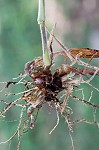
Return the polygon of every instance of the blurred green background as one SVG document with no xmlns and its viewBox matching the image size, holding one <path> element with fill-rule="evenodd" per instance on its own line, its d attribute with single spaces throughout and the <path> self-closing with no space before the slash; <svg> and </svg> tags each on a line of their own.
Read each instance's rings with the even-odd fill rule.
<svg viewBox="0 0 99 150">
<path fill-rule="evenodd" d="M 38 0 L 0 0 L 0 81 L 8 81 L 15 77 L 24 70 L 24 64 L 29 61 L 42 54 L 41 47 L 41 43 L 39 27 L 37 23 L 37 16 Z M 46 25 L 50 31 L 55 22 L 57 24 L 56 29 L 55 35 L 63 42 L 66 47 L 89 47 L 99 49 L 99 1 L 97 0 L 51 0 L 46 0 Z M 49 114 L 49 108 L 45 108 L 40 111 L 35 128 L 23 136 L 21 140 L 21 150 L 41 150 L 45 149 L 50 150 L 72 150 L 71 143 L 69 134 L 69 130 L 66 123 L 62 117 L 60 117 L 60 122 L 58 126 L 50 136 L 49 133 L 54 126 L 57 120 L 55 110 L 52 110 Z M 95 125 L 91 125 L 80 123 L 73 127 L 74 132 L 72 134 L 74 142 L 75 150 L 99 150 L 99 128 Z M 95 115 L 97 121 L 99 121 L 99 110 L 93 110 L 89 105 L 85 105 L 81 102 L 75 101 L 71 99 L 68 104 L 70 106 L 73 108 L 73 119 L 84 118 L 88 119 L 89 121 L 93 120 Z M 14 132 L 17 127 L 18 122 L 10 122 L 0 121 L 0 141 L 3 141 L 9 138 Z M 81 88 L 84 88 L 85 99 L 89 99 L 92 89 L 93 91 L 93 96 L 91 102 L 99 105 L 99 93 L 94 90 L 90 87 L 86 85 L 82 85 Z M 14 107 L 6 114 L 6 118 L 0 120 L 15 120 L 19 118 L 20 109 Z M 10 143 L 0 145 L 0 150 L 9 150 L 7 149 L 15 150 L 17 143 L 17 137 Z M 99 87 L 99 80 L 97 76 L 92 82 L 93 86 Z M 55 43 L 53 49 L 56 51 L 60 49 Z M 81 91 L 77 92 L 74 93 L 80 97 L 82 96 Z M 94 59 L 93 62 L 96 66 L 99 59 Z M 0 99 L 6 98 L 5 98 L 3 93 L 0 93 Z M 2 103 L 0 106 L 0 111 L 4 107 Z M 17 90 L 22 91 L 21 86 Z M 0 89 L 4 86 L 0 84 Z M 16 98 L 14 97 L 9 99 L 12 100 Z M 9 90 L 13 90 L 13 88 Z"/>
</svg>

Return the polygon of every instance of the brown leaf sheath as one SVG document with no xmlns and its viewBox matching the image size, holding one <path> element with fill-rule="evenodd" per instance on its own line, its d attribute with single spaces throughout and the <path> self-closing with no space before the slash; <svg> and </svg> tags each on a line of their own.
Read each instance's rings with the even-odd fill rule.
<svg viewBox="0 0 99 150">
<path fill-rule="evenodd" d="M 92 49 L 88 48 L 73 48 L 69 49 L 69 52 L 71 52 L 71 55 L 75 57 L 76 56 L 79 54 L 80 54 L 80 57 L 83 58 L 91 58 L 91 57 L 95 58 L 99 58 L 99 50 Z"/>
</svg>

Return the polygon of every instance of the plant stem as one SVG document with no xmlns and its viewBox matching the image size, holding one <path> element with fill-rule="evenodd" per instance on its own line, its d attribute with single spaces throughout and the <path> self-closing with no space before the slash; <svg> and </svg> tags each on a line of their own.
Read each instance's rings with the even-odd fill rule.
<svg viewBox="0 0 99 150">
<path fill-rule="evenodd" d="M 47 38 L 45 26 L 45 0 L 39 0 L 38 11 L 38 20 L 37 18 L 38 23 L 40 26 L 41 37 L 42 43 L 43 58 L 44 65 L 46 66 L 50 66 L 51 65 L 51 61 L 49 56 L 47 44 Z"/>
</svg>

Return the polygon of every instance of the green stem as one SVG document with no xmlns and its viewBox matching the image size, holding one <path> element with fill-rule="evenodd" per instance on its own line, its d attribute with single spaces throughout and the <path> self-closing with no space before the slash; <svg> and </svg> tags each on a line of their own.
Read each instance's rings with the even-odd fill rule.
<svg viewBox="0 0 99 150">
<path fill-rule="evenodd" d="M 42 41 L 42 45 L 43 57 L 43 61 L 45 66 L 50 66 L 51 65 L 51 61 L 49 56 L 47 44 L 47 38 L 45 24 L 45 0 L 39 0 L 38 11 L 38 20 L 37 18 L 38 23 L 40 26 L 41 37 Z"/>
</svg>

